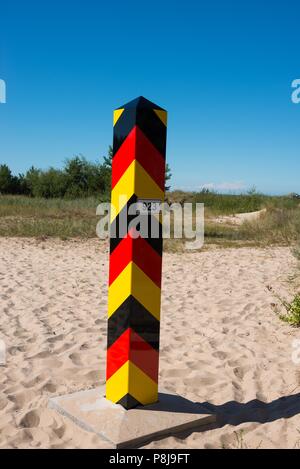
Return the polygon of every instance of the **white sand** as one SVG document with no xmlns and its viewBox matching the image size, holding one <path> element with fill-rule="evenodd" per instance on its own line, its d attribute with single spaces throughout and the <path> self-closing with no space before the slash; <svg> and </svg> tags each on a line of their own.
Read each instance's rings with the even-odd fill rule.
<svg viewBox="0 0 300 469">
<path fill-rule="evenodd" d="M 241 225 L 245 222 L 250 222 L 254 221 L 258 219 L 266 213 L 266 209 L 262 209 L 262 210 L 251 212 L 243 213 L 239 213 L 231 215 L 222 215 L 211 219 L 213 222 L 221 224 L 237 225 Z"/>
<path fill-rule="evenodd" d="M 177 254 L 165 254 L 164 259 L 160 369 L 160 382 L 166 389 L 174 390 L 193 401 L 210 403 L 211 407 L 222 412 L 223 418 L 215 429 L 154 442 L 147 447 L 175 448 L 234 447 L 246 446 L 250 448 L 300 447 L 300 364 L 294 364 L 291 358 L 293 338 L 300 338 L 300 332 L 279 321 L 270 305 L 275 299 L 265 286 L 270 285 L 279 293 L 288 296 L 293 289 L 288 279 L 295 271 L 296 263 L 288 248 L 257 249 L 251 248 L 211 250 L 199 253 Z M 106 313 L 108 256 L 107 247 L 96 240 L 83 242 L 50 240 L 43 242 L 32 240 L 0 239 L 0 280 L 1 310 L 0 337 L 7 345 L 7 365 L 0 367 L 0 447 L 43 447 L 50 448 L 91 447 L 108 447 L 99 438 L 81 430 L 72 423 L 47 408 L 48 397 L 94 387 L 105 380 Z"/>
</svg>

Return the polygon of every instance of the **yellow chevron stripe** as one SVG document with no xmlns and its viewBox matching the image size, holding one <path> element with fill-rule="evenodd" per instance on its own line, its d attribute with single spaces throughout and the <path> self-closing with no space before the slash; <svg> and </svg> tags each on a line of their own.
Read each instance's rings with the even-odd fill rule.
<svg viewBox="0 0 300 469">
<path fill-rule="evenodd" d="M 113 116 L 113 125 L 114 127 L 116 123 L 124 111 L 124 109 L 118 109 L 114 111 Z"/>
<path fill-rule="evenodd" d="M 135 193 L 138 198 L 144 198 L 164 200 L 164 193 L 151 177 L 137 161 L 135 162 L 136 168 L 136 182 Z"/>
<path fill-rule="evenodd" d="M 111 192 L 111 201 L 112 207 L 110 219 L 111 224 L 113 221 L 132 196 L 134 193 L 139 198 L 143 198 L 158 199 L 163 201 L 164 197 L 164 193 L 144 169 L 135 159 L 127 169 Z"/>
<path fill-rule="evenodd" d="M 111 204 L 112 206 L 110 219 L 111 223 L 116 217 L 129 200 L 134 193 L 135 168 L 135 161 L 133 161 L 127 169 L 123 175 L 113 189 L 111 193 Z"/>
<path fill-rule="evenodd" d="M 129 362 L 129 392 L 136 400 L 144 405 L 150 404 L 156 402 L 158 397 L 158 383 L 155 382 L 139 368 L 131 362 Z"/>
<path fill-rule="evenodd" d="M 121 273 L 114 281 L 109 287 L 108 292 L 108 319 L 126 299 L 131 293 L 132 271 L 132 262 L 130 262 Z"/>
<path fill-rule="evenodd" d="M 129 392 L 129 360 L 123 365 L 106 381 L 106 399 L 110 400 L 116 403 Z"/>
<path fill-rule="evenodd" d="M 154 382 L 154 381 L 135 365 L 131 362 L 127 361 L 115 374 L 110 377 L 106 384 L 106 398 L 114 402 L 117 402 L 128 393 L 132 396 L 139 402 L 144 405 L 150 404 L 156 402 L 158 397 L 158 384 Z"/>
<path fill-rule="evenodd" d="M 162 110 L 153 109 L 154 111 L 163 123 L 166 127 L 167 125 L 167 112 Z"/>
<path fill-rule="evenodd" d="M 130 295 L 132 295 L 158 320 L 160 320 L 160 307 L 161 289 L 134 263 L 131 261 L 109 287 L 108 296 L 108 319 L 113 314 Z"/>
<path fill-rule="evenodd" d="M 132 263 L 132 294 L 154 317 L 158 320 L 160 320 L 160 312 L 161 290 L 135 263 Z"/>
</svg>

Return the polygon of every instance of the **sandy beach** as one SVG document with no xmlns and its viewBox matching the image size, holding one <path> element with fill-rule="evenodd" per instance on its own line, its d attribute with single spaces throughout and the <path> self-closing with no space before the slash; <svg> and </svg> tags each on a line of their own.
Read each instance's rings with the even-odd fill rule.
<svg viewBox="0 0 300 469">
<path fill-rule="evenodd" d="M 267 286 L 288 299 L 293 291 L 293 277 L 296 271 L 296 261 L 287 247 L 266 248 L 212 249 L 196 253 L 178 254 L 164 253 L 163 272 L 160 360 L 160 385 L 189 399 L 206 405 L 221 415 L 217 424 L 205 432 L 195 432 L 153 442 L 146 447 L 165 448 L 287 448 L 300 447 L 300 365 L 292 362 L 293 340 L 300 337 L 300 331 L 280 321 L 270 305 L 277 301 Z M 93 388 L 105 382 L 105 366 L 108 254 L 107 245 L 99 240 L 72 241 L 1 238 L 0 243 L 0 339 L 5 341 L 7 348 L 7 364 L 0 368 L 0 448 L 104 448 L 110 445 L 98 437 L 82 430 L 47 407 L 49 397 L 79 390 Z"/>
</svg>

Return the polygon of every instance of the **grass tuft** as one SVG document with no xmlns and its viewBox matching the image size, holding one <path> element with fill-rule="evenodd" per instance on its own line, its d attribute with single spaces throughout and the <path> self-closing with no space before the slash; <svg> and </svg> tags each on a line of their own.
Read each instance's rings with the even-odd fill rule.
<svg viewBox="0 0 300 469">
<path fill-rule="evenodd" d="M 285 305 L 286 313 L 284 314 L 279 315 L 279 318 L 285 322 L 286 322 L 295 327 L 299 327 L 300 325 L 300 294 L 296 294 L 294 298 L 291 303 L 283 302 L 284 307 Z"/>
</svg>

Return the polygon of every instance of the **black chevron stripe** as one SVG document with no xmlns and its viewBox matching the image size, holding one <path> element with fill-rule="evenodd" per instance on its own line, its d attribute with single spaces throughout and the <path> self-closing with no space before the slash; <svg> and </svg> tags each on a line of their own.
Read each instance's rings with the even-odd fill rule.
<svg viewBox="0 0 300 469">
<path fill-rule="evenodd" d="M 136 124 L 136 109 L 133 108 L 129 109 L 125 109 L 114 126 L 113 145 L 113 156 L 115 155 L 129 134 Z"/>
<path fill-rule="evenodd" d="M 137 407 L 141 405 L 143 405 L 139 402 L 132 396 L 128 393 L 116 403 L 121 405 L 127 410 L 129 410 Z"/>
<path fill-rule="evenodd" d="M 128 227 L 130 223 L 137 215 L 128 215 L 128 212 L 130 205 L 137 202 L 137 196 L 134 194 L 120 212 L 114 220 L 110 226 L 110 252 L 111 254 L 114 250 L 126 235 L 128 231 Z M 155 226 L 150 224 L 159 223 L 158 228 L 159 233 L 159 237 L 155 238 L 149 237 L 145 239 L 156 252 L 162 257 L 163 242 L 162 235 L 162 225 L 153 215 L 149 214 L 148 217 L 148 227 Z M 126 233 L 119 233 L 120 221 L 125 218 L 127 212 L 127 220 Z M 149 231 L 149 235 L 151 234 Z M 116 233 L 116 237 L 114 236 Z"/>
<path fill-rule="evenodd" d="M 108 348 L 130 327 L 150 345 L 157 350 L 159 349 L 159 340 L 160 322 L 140 303 L 131 295 L 130 295 L 114 313 L 108 320 L 107 347 Z"/>
</svg>

